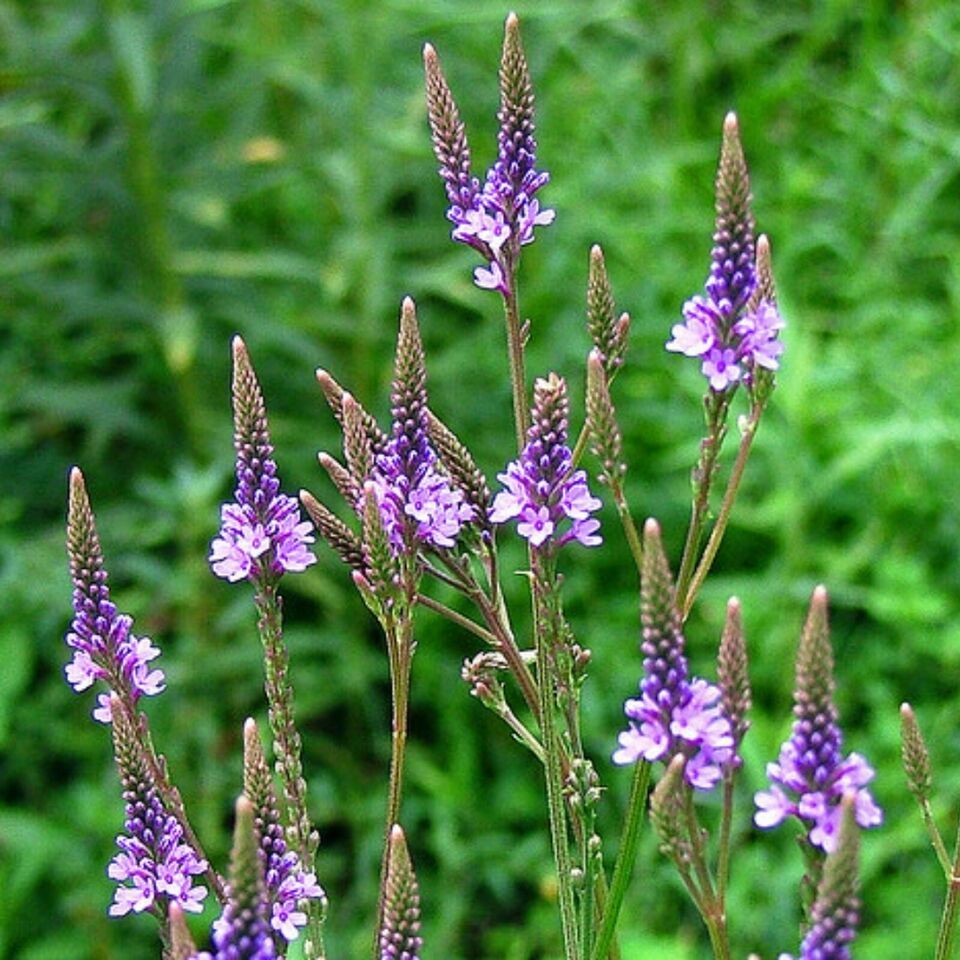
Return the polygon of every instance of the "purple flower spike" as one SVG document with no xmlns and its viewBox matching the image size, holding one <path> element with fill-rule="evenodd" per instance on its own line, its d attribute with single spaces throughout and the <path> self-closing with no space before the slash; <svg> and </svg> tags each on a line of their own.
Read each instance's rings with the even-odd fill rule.
<svg viewBox="0 0 960 960">
<path fill-rule="evenodd" d="M 234 372 L 232 389 L 234 410 L 237 485 L 234 502 L 222 506 L 220 535 L 212 541 L 209 561 L 215 574 L 231 582 L 247 579 L 254 581 L 274 580 L 285 572 L 301 572 L 317 560 L 308 546 L 314 541 L 311 522 L 301 520 L 298 500 L 279 493 L 279 482 L 269 434 L 263 397 L 243 341 L 237 336 L 233 343 Z"/>
<path fill-rule="evenodd" d="M 535 194 L 549 181 L 549 174 L 537 170 L 533 93 L 529 70 L 520 37 L 518 18 L 512 13 L 507 17 L 500 69 L 500 98 L 497 160 L 488 170 L 482 187 L 471 171 L 470 153 L 463 124 L 433 47 L 428 44 L 424 49 L 428 112 L 434 149 L 450 204 L 446 215 L 453 224 L 452 238 L 477 250 L 488 262 L 488 267 L 475 269 L 474 278 L 478 287 L 499 291 L 505 297 L 511 294 L 510 284 L 522 246 L 533 243 L 535 227 L 552 224 L 556 211 L 541 208 Z"/>
<path fill-rule="evenodd" d="M 808 829 L 807 840 L 828 854 L 836 848 L 841 816 L 841 802 L 845 794 L 852 793 L 856 823 L 863 828 L 878 826 L 884 817 L 866 786 L 874 778 L 874 771 L 862 756 L 855 753 L 842 756 L 842 736 L 834 703 L 833 657 L 829 639 L 826 589 L 820 585 L 814 591 L 808 616 L 797 652 L 793 731 L 789 740 L 783 744 L 777 761 L 766 766 L 771 789 L 755 793 L 755 824 L 762 828 L 775 827 L 790 815 L 799 818 Z"/>
<path fill-rule="evenodd" d="M 138 638 L 132 634 L 132 618 L 118 612 L 110 597 L 108 578 L 93 515 L 80 469 L 71 470 L 67 530 L 67 548 L 73 585 L 74 618 L 64 640 L 74 652 L 72 661 L 65 668 L 66 679 L 77 693 L 88 689 L 97 680 L 102 680 L 132 710 L 141 696 L 153 696 L 166 689 L 163 671 L 150 666 L 160 653 L 148 638 Z M 98 706 L 93 713 L 94 718 L 103 723 L 111 723 L 111 704 L 110 693 L 98 695 Z"/>
<path fill-rule="evenodd" d="M 735 114 L 729 113 L 725 119 L 720 160 L 716 181 L 716 221 L 710 271 L 705 287 L 705 296 L 693 296 L 683 307 L 684 322 L 675 325 L 665 349 L 701 359 L 701 370 L 713 391 L 721 394 L 743 381 L 751 389 L 759 367 L 768 372 L 778 369 L 783 346 L 778 337 L 784 325 L 777 308 L 769 269 L 769 245 L 763 237 L 755 244 L 749 179 Z M 766 273 L 760 267 L 764 257 Z"/>
<path fill-rule="evenodd" d="M 586 546 L 600 544 L 599 521 L 589 516 L 601 507 L 601 501 L 590 494 L 584 470 L 572 471 L 572 452 L 567 445 L 568 405 L 565 381 L 552 372 L 547 379 L 537 379 L 534 390 L 533 422 L 528 432 L 528 441 L 518 460 L 511 462 L 498 477 L 505 489 L 496 494 L 488 519 L 497 525 L 516 518 L 518 533 L 537 549 L 549 550 L 575 540 Z"/>
<path fill-rule="evenodd" d="M 126 833 L 116 838 L 120 851 L 109 864 L 107 874 L 119 884 L 108 913 L 114 917 L 149 911 L 162 913 L 163 904 L 175 903 L 187 912 L 200 912 L 208 890 L 202 886 L 194 886 L 193 878 L 207 871 L 207 864 L 184 839 L 183 829 L 175 817 L 168 813 L 160 797 L 141 744 L 139 727 L 119 698 L 114 696 L 111 706 L 116 757 L 124 790 Z"/>
<path fill-rule="evenodd" d="M 465 500 L 463 493 L 438 469 L 439 461 L 429 439 L 429 417 L 423 347 L 413 301 L 406 297 L 402 306 L 392 396 L 393 431 L 383 451 L 376 456 L 371 481 L 383 524 L 395 553 L 412 553 L 420 544 L 440 548 L 451 548 L 464 525 L 474 518 L 474 509 Z"/>
<path fill-rule="evenodd" d="M 736 764 L 735 743 L 730 721 L 722 709 L 720 688 L 700 678 L 690 678 L 684 650 L 685 642 L 675 604 L 673 582 L 661 542 L 659 525 L 651 519 L 645 524 L 641 602 L 641 617 L 643 632 L 644 676 L 640 684 L 641 698 L 626 700 L 625 713 L 629 721 L 628 729 L 619 735 L 619 747 L 613 754 L 613 762 L 623 765 L 645 760 L 669 762 L 680 753 L 686 758 L 682 773 L 689 785 L 699 790 L 710 790 L 718 783 L 726 769 Z"/>
</svg>

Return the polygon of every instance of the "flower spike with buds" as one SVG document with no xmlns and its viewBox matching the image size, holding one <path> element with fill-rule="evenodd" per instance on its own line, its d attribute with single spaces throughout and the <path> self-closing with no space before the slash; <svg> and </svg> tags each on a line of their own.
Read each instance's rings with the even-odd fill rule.
<svg viewBox="0 0 960 960">
<path fill-rule="evenodd" d="M 748 173 L 740 138 L 736 114 L 730 113 L 725 117 L 720 159 L 716 180 L 716 218 L 710 273 L 705 285 L 706 296 L 695 296 L 683 305 L 684 323 L 675 325 L 666 349 L 701 359 L 701 370 L 714 392 L 723 393 L 742 379 L 749 385 L 753 383 L 755 367 L 776 371 L 783 348 L 778 335 L 784 324 L 773 299 L 762 290 L 759 298 L 753 297 L 757 284 L 757 257 Z"/>
<path fill-rule="evenodd" d="M 222 506 L 220 535 L 212 541 L 209 560 L 215 574 L 232 582 L 243 579 L 271 581 L 285 572 L 301 572 L 317 560 L 308 547 L 313 540 L 311 523 L 301 521 L 298 500 L 280 493 L 262 393 L 243 341 L 235 336 L 233 343 L 234 370 L 232 391 L 234 411 L 237 485 L 234 502 Z"/>
<path fill-rule="evenodd" d="M 422 940 L 419 934 L 420 926 L 420 901 L 417 882 L 402 828 L 395 824 L 391 830 L 389 838 L 389 854 L 382 924 L 379 937 L 380 960 L 419 960 Z"/>
<path fill-rule="evenodd" d="M 464 499 L 462 491 L 451 484 L 447 477 L 437 469 L 438 459 L 429 439 L 429 421 L 423 348 L 413 300 L 406 298 L 402 306 L 392 396 L 393 431 L 383 451 L 378 455 L 371 476 L 371 482 L 392 549 L 396 552 L 413 553 L 419 543 L 440 548 L 452 547 L 464 524 L 474 518 L 474 510 Z"/>
<path fill-rule="evenodd" d="M 475 248 L 488 262 L 488 267 L 475 270 L 475 283 L 482 288 L 495 289 L 507 297 L 521 247 L 534 241 L 534 228 L 554 222 L 554 210 L 541 210 L 535 195 L 549 179 L 549 174 L 537 170 L 533 93 L 529 70 L 520 37 L 518 17 L 511 12 L 506 21 L 500 72 L 500 98 L 497 158 L 481 186 L 471 170 L 470 154 L 463 123 L 433 47 L 426 44 L 423 53 L 428 111 L 434 150 L 450 204 L 447 215 L 454 225 L 452 239 Z"/>
<path fill-rule="evenodd" d="M 589 515 L 601 507 L 601 501 L 590 494 L 584 470 L 573 471 L 572 452 L 567 444 L 568 404 L 565 381 L 552 372 L 546 379 L 537 379 L 534 389 L 533 423 L 528 432 L 528 439 L 519 459 L 508 464 L 506 471 L 497 476 L 506 488 L 495 496 L 489 518 L 493 523 L 500 524 L 512 519 L 518 519 L 517 530 L 535 549 L 546 550 L 576 540 L 587 547 L 600 544 L 599 521 Z M 561 534 L 559 526 L 569 520 L 570 527 Z"/>
<path fill-rule="evenodd" d="M 203 886 L 194 886 L 192 878 L 207 871 L 207 864 L 184 839 L 183 829 L 175 817 L 165 808 L 144 751 L 137 722 L 118 697 L 114 696 L 111 703 L 115 752 L 125 800 L 125 835 L 118 836 L 116 842 L 121 851 L 110 863 L 107 873 L 118 885 L 109 913 L 112 917 L 149 911 L 163 918 L 168 904 L 177 903 L 182 910 L 199 913 L 208 890 Z"/>
<path fill-rule="evenodd" d="M 841 817 L 841 800 L 850 792 L 855 798 L 854 812 L 857 824 L 865 828 L 880 825 L 884 816 L 866 786 L 874 778 L 874 771 L 858 753 L 842 757 L 842 738 L 834 700 L 833 657 L 829 636 L 826 589 L 819 585 L 814 591 L 797 653 L 793 727 L 790 739 L 782 745 L 777 762 L 766 765 L 772 788 L 755 793 L 756 813 L 753 821 L 761 828 L 775 827 L 791 814 L 807 825 L 809 843 L 828 853 L 836 849 Z"/>
<path fill-rule="evenodd" d="M 141 696 L 156 695 L 165 689 L 164 673 L 158 669 L 151 669 L 149 663 L 161 654 L 148 638 L 138 638 L 131 633 L 133 621 L 128 615 L 119 613 L 110 599 L 107 574 L 93 514 L 81 471 L 75 468 L 71 471 L 67 527 L 67 549 L 73 586 L 74 618 L 64 640 L 74 651 L 72 662 L 65 667 L 66 679 L 77 693 L 86 690 L 98 679 L 104 680 L 110 689 L 132 711 Z M 104 723 L 111 723 L 111 693 L 98 695 L 98 706 L 93 713 L 94 718 Z"/>
<path fill-rule="evenodd" d="M 643 569 L 641 596 L 641 618 L 643 630 L 644 676 L 640 684 L 641 698 L 627 700 L 624 709 L 629 722 L 629 728 L 619 735 L 619 748 L 612 756 L 616 764 L 630 764 L 641 760 L 670 762 L 678 753 L 687 756 L 683 774 L 689 784 L 698 790 L 710 790 L 720 781 L 725 767 L 736 762 L 734 738 L 730 722 L 721 709 L 721 689 L 700 678 L 690 678 L 684 652 L 685 642 L 675 601 L 674 586 L 661 541 L 659 524 L 650 518 L 644 528 Z"/>
</svg>

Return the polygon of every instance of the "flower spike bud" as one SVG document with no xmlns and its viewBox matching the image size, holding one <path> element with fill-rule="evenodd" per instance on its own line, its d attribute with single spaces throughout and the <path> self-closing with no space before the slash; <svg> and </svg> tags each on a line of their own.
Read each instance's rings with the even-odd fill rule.
<svg viewBox="0 0 960 960">
<path fill-rule="evenodd" d="M 299 494 L 301 503 L 322 537 L 337 554 L 343 562 L 354 569 L 364 569 L 364 564 L 362 543 L 358 536 L 331 511 L 308 491 L 302 489 Z"/>
<path fill-rule="evenodd" d="M 364 484 L 362 505 L 363 541 L 365 568 L 368 573 L 370 584 L 377 595 L 386 600 L 395 593 L 399 572 L 388 534 L 384 524 L 376 485 L 371 480 Z"/>
<path fill-rule="evenodd" d="M 651 796 L 650 809 L 651 820 L 659 839 L 661 851 L 676 861 L 685 863 L 689 860 L 690 848 L 684 829 L 686 804 L 685 797 L 686 784 L 684 774 L 686 759 L 682 754 L 677 754 L 670 762 L 664 775 L 655 788 Z"/>
<path fill-rule="evenodd" d="M 433 412 L 428 410 L 428 436 L 443 466 L 457 488 L 462 491 L 466 503 L 473 508 L 473 519 L 484 529 L 489 529 L 490 525 L 487 515 L 490 505 L 491 495 L 486 478 L 467 448 L 446 424 L 441 421 Z"/>
<path fill-rule="evenodd" d="M 728 601 L 726 619 L 718 653 L 717 668 L 719 685 L 721 690 L 723 711 L 730 723 L 737 750 L 750 726 L 747 716 L 752 701 L 748 670 L 748 657 L 743 628 L 740 601 L 734 597 Z"/>
<path fill-rule="evenodd" d="M 598 478 L 600 482 L 612 486 L 619 483 L 627 469 L 622 457 L 622 436 L 609 390 L 609 385 L 602 352 L 595 346 L 588 355 L 587 368 L 586 407 L 591 451 L 600 462 L 602 468 Z"/>
<path fill-rule="evenodd" d="M 534 98 L 529 68 L 521 40 L 518 17 L 512 11 L 506 19 L 500 69 L 500 100 L 498 142 L 498 164 L 501 175 L 512 184 L 515 195 L 525 188 L 527 174 L 532 171 L 536 152 L 536 142 L 534 138 Z"/>
<path fill-rule="evenodd" d="M 629 328 L 629 318 L 626 313 L 618 316 L 601 246 L 595 245 L 591 248 L 587 290 L 587 325 L 589 334 L 603 361 L 605 372 L 609 378 L 622 363 L 626 344 L 626 334 Z"/>
<path fill-rule="evenodd" d="M 684 644 L 679 615 L 676 608 L 674 584 L 663 546 L 660 525 L 654 518 L 648 518 L 643 529 L 644 540 L 641 597 L 641 620 L 643 628 L 644 650 L 646 656 L 669 663 L 668 673 L 678 679 L 681 674 L 686 676 L 686 663 L 683 653 Z M 659 694 L 658 690 L 652 692 L 655 696 Z M 669 682 L 666 676 L 662 680 Z"/>
<path fill-rule="evenodd" d="M 900 706 L 901 730 L 902 760 L 907 779 L 908 787 L 913 795 L 922 803 L 930 798 L 932 787 L 932 775 L 929 752 L 912 707 L 907 702 Z"/>
<path fill-rule="evenodd" d="M 442 71 L 436 51 L 430 44 L 425 44 L 423 51 L 428 115 L 433 147 L 449 202 L 461 214 L 472 207 L 479 189 L 479 182 L 472 176 L 470 152 L 465 129 L 455 101 Z"/>
<path fill-rule="evenodd" d="M 360 485 L 369 478 L 373 467 L 374 457 L 368 434 L 365 428 L 360 406 L 350 393 L 344 393 L 342 400 L 344 443 L 344 454 L 347 466 L 355 482 Z"/>
<path fill-rule="evenodd" d="M 423 345 L 414 302 L 410 297 L 405 297 L 402 304 L 395 360 L 395 374 L 391 393 L 392 411 L 394 423 L 394 437 L 408 433 L 411 443 L 415 442 L 412 432 L 417 431 L 416 441 L 426 446 L 426 410 L 427 404 L 425 358 Z M 399 451 L 402 455 L 407 451 Z"/>
<path fill-rule="evenodd" d="M 172 903 L 169 908 L 168 929 L 168 939 L 170 944 L 169 955 L 169 960 L 191 960 L 196 956 L 197 950 L 185 920 L 183 909 L 176 903 Z"/>
<path fill-rule="evenodd" d="M 752 292 L 755 282 L 754 222 L 751 206 L 752 201 L 748 172 L 740 137 L 738 121 L 735 113 L 731 112 L 725 116 L 720 156 L 715 185 L 715 201 L 716 217 L 710 276 L 706 284 L 708 294 L 719 309 L 725 324 L 721 323 L 721 335 L 725 336 L 737 313 L 743 308 Z"/>
<path fill-rule="evenodd" d="M 850 946 L 855 938 L 860 917 L 859 884 L 859 857 L 860 837 L 855 815 L 856 795 L 848 791 L 841 801 L 838 837 L 835 849 L 827 858 L 811 913 L 812 924 L 801 944 L 800 960 L 818 960 L 825 957 L 835 957 L 839 960 L 850 960 Z"/>
<path fill-rule="evenodd" d="M 324 394 L 326 400 L 338 423 L 343 424 L 342 401 L 345 391 L 341 385 L 324 369 L 318 368 L 315 374 L 317 380 Z M 358 403 L 364 428 L 367 433 L 373 452 L 379 452 L 385 444 L 387 439 L 374 418 Z"/>
<path fill-rule="evenodd" d="M 419 960 L 422 943 L 420 935 L 420 900 L 417 882 L 402 828 L 396 824 L 390 829 L 388 862 L 379 946 L 381 960 Z"/>
<path fill-rule="evenodd" d="M 269 912 L 265 889 L 263 866 L 257 841 L 255 823 L 255 812 L 251 801 L 241 794 L 235 805 L 236 816 L 230 866 L 228 902 L 216 926 L 213 939 L 217 950 L 216 957 L 243 957 L 252 960 L 270 960 L 277 956 L 269 922 Z"/>
<path fill-rule="evenodd" d="M 327 473 L 337 490 L 348 504 L 355 509 L 361 498 L 361 490 L 360 485 L 348 468 L 326 452 L 322 451 L 318 453 L 318 461 L 320 465 Z"/>
<path fill-rule="evenodd" d="M 764 300 L 773 306 L 777 306 L 777 294 L 772 265 L 770 241 L 766 234 L 761 234 L 758 238 L 756 246 L 756 269 L 757 283 L 754 296 L 759 300 Z"/>
</svg>

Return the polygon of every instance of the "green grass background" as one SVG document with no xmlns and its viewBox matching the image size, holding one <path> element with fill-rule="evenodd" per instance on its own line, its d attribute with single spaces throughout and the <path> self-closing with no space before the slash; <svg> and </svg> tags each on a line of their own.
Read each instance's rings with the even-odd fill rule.
<svg viewBox="0 0 960 960">
<path fill-rule="evenodd" d="M 263 716 L 258 644 L 247 587 L 214 580 L 204 558 L 233 479 L 228 382 L 230 335 L 245 336 L 267 396 L 284 489 L 308 488 L 335 503 L 314 455 L 339 443 L 312 372 L 323 365 L 384 417 L 399 299 L 417 298 L 427 348 L 432 400 L 492 476 L 510 455 L 513 437 L 498 299 L 472 286 L 473 253 L 451 243 L 422 105 L 421 43 L 437 45 L 483 169 L 493 156 L 497 57 L 506 7 L 488 0 L 215 0 L 0 2 L 0 477 L 0 956 L 28 960 L 157 957 L 151 918 L 107 919 L 112 886 L 104 871 L 123 818 L 106 734 L 62 680 L 71 597 L 62 542 L 67 468 L 84 467 L 118 603 L 161 646 L 170 689 L 147 709 L 211 857 L 223 868 L 245 715 Z M 636 516 L 657 515 L 677 563 L 701 418 L 697 366 L 661 349 L 683 301 L 702 285 L 710 246 L 712 181 L 723 113 L 739 111 L 761 228 L 770 235 L 788 330 L 781 382 L 763 425 L 730 533 L 687 630 L 693 669 L 709 674 L 727 596 L 742 597 L 755 686 L 754 726 L 747 740 L 729 909 L 736 956 L 796 949 L 798 857 L 788 828 L 762 836 L 750 827 L 750 795 L 789 727 L 792 652 L 813 584 L 829 584 L 846 746 L 871 758 L 887 823 L 863 839 L 864 929 L 856 952 L 873 960 L 932 956 L 942 884 L 898 767 L 898 703 L 914 701 L 934 754 L 939 821 L 952 834 L 960 785 L 960 496 L 960 5 L 943 2 L 526 0 L 518 5 L 537 92 L 541 162 L 554 176 L 543 198 L 559 215 L 523 257 L 523 312 L 532 319 L 529 372 L 568 375 L 578 423 L 582 408 L 584 291 L 589 244 L 603 243 L 620 305 L 635 317 L 628 364 L 615 387 L 630 459 L 629 489 Z M 560 956 L 538 769 L 457 679 L 474 641 L 423 615 L 415 667 L 405 824 L 423 885 L 425 957 L 524 959 Z M 329 956 L 360 957 L 368 950 L 388 749 L 388 691 L 382 643 L 338 562 L 324 549 L 315 568 L 286 582 L 288 628 L 313 812 L 323 835 L 318 873 L 330 896 Z M 609 863 L 630 775 L 606 762 L 640 667 L 634 580 L 612 510 L 605 510 L 606 549 L 571 549 L 564 562 L 569 617 L 595 656 L 585 704 L 587 741 L 607 786 L 603 817 Z M 707 957 L 700 924 L 647 835 L 641 874 L 624 910 L 625 959 Z"/>
</svg>

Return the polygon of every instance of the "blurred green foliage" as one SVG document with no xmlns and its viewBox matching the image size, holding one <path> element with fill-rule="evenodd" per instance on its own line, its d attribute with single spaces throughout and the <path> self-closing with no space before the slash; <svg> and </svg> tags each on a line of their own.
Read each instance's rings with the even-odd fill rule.
<svg viewBox="0 0 960 960">
<path fill-rule="evenodd" d="M 70 595 L 61 534 L 68 465 L 84 467 L 119 605 L 162 646 L 170 690 L 149 707 L 153 728 L 213 859 L 224 865 L 244 716 L 263 715 L 258 643 L 247 589 L 212 579 L 204 557 L 233 478 L 228 393 L 230 335 L 245 336 L 267 396 L 285 490 L 306 486 L 334 503 L 314 455 L 339 443 L 312 372 L 323 365 L 383 416 L 399 299 L 417 298 L 429 357 L 432 400 L 492 476 L 511 454 L 512 430 L 498 301 L 470 284 L 474 254 L 450 243 L 423 112 L 420 46 L 428 38 L 439 50 L 482 169 L 493 154 L 498 50 L 506 7 L 488 0 L 74 0 L 68 3 L 0 0 L 0 275 L 0 476 L 0 956 L 27 960 L 155 957 L 151 918 L 108 921 L 106 864 L 123 818 L 106 735 L 62 680 Z M 960 788 L 960 497 L 960 119 L 960 6 L 947 0 L 679 1 L 522 0 L 518 5 L 538 97 L 540 150 L 558 220 L 524 256 L 522 308 L 533 319 L 529 372 L 562 371 L 582 397 L 584 288 L 589 244 L 603 243 L 620 305 L 635 316 L 630 355 L 615 389 L 632 465 L 628 479 L 636 516 L 659 516 L 677 560 L 701 418 L 697 366 L 661 349 L 682 302 L 702 285 L 710 246 L 712 179 L 724 111 L 739 111 L 761 228 L 770 234 L 788 328 L 786 362 L 724 547 L 688 629 L 693 668 L 708 673 L 728 594 L 743 598 L 757 704 L 747 751 L 730 908 L 736 954 L 796 949 L 798 858 L 787 829 L 759 837 L 750 825 L 750 797 L 790 724 L 791 654 L 813 583 L 829 584 L 846 743 L 874 761 L 887 824 L 864 839 L 865 926 L 857 953 L 879 960 L 932 954 L 942 884 L 898 769 L 897 704 L 912 700 L 934 752 L 938 813 L 949 833 Z M 457 679 L 474 641 L 424 615 L 415 667 L 405 826 L 424 889 L 426 956 L 520 960 L 557 955 L 557 926 L 539 770 Z M 317 566 L 286 583 L 288 628 L 313 809 L 323 835 L 319 874 L 331 897 L 330 956 L 362 956 L 369 942 L 388 749 L 386 668 L 378 636 L 337 561 L 325 550 Z M 607 549 L 565 557 L 569 617 L 595 655 L 586 701 L 586 737 L 609 787 L 605 807 L 608 864 L 630 774 L 605 764 L 640 667 L 634 580 L 612 512 L 606 515 Z M 647 835 L 644 869 L 624 912 L 624 958 L 706 956 L 700 926 Z"/>
</svg>

